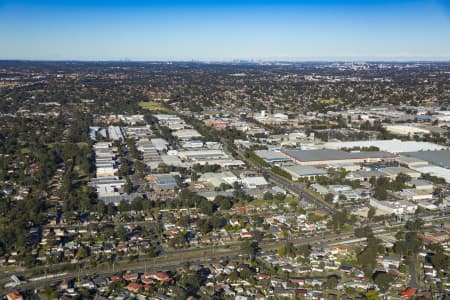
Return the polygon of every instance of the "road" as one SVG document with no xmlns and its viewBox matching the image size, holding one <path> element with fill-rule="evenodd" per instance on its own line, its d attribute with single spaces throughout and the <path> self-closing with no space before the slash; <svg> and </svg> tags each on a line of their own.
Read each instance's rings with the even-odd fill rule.
<svg viewBox="0 0 450 300">
<path fill-rule="evenodd" d="M 305 185 L 297 183 L 291 181 L 286 178 L 272 172 L 270 168 L 261 167 L 256 163 L 250 159 L 248 159 L 245 155 L 240 149 L 236 149 L 235 151 L 238 155 L 240 159 L 244 161 L 250 166 L 261 173 L 271 182 L 283 188 L 289 192 L 293 194 L 303 198 L 307 201 L 314 204 L 319 208 L 331 214 L 335 213 L 336 209 L 332 205 L 310 193 L 305 187 Z"/>
<path fill-rule="evenodd" d="M 336 210 L 332 205 L 320 199 L 313 195 L 306 189 L 304 184 L 294 183 L 287 179 L 272 172 L 268 170 L 264 170 L 263 173 L 269 181 L 276 184 L 285 189 L 289 192 L 303 198 L 307 201 L 316 205 L 316 207 L 329 213 L 333 214 Z"/>
<path fill-rule="evenodd" d="M 416 265 L 417 259 L 416 257 L 412 257 L 410 260 L 409 265 L 409 272 L 410 278 L 409 287 L 415 288 L 419 288 L 420 286 L 418 285 L 417 278 Z"/>
</svg>

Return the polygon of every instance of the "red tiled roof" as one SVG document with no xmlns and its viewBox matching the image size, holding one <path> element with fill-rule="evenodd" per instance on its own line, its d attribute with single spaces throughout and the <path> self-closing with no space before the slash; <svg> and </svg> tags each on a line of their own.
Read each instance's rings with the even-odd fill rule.
<svg viewBox="0 0 450 300">
<path fill-rule="evenodd" d="M 142 278 L 141 281 L 143 284 L 149 285 L 154 284 L 154 280 L 150 278 Z"/>
<path fill-rule="evenodd" d="M 127 273 L 123 275 L 123 278 L 128 281 L 132 281 L 137 280 L 137 279 L 139 276 L 139 274 L 137 273 Z"/>
<path fill-rule="evenodd" d="M 112 276 L 111 279 L 112 282 L 121 282 L 122 280 L 123 279 L 119 276 Z"/>
<path fill-rule="evenodd" d="M 21 292 L 16 291 L 14 292 L 8 293 L 6 296 L 7 299 L 10 300 L 22 300 L 23 298 L 21 294 L 19 293 Z"/>
<path fill-rule="evenodd" d="M 169 275 L 165 272 L 148 272 L 144 273 L 144 275 L 145 278 L 150 278 L 155 279 L 160 281 L 164 281 L 166 282 L 171 281 L 171 279 Z"/>
<path fill-rule="evenodd" d="M 408 288 L 400 293 L 401 297 L 406 298 L 410 298 L 415 295 L 416 290 L 415 288 L 409 287 Z"/>
<path fill-rule="evenodd" d="M 127 287 L 128 290 L 132 292 L 136 292 L 135 293 L 139 292 L 139 289 L 142 288 L 142 285 L 138 283 L 130 283 Z"/>
</svg>

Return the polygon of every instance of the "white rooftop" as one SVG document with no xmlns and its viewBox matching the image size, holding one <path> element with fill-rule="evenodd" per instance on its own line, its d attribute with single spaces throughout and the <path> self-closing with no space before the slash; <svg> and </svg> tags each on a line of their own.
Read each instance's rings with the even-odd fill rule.
<svg viewBox="0 0 450 300">
<path fill-rule="evenodd" d="M 336 149 L 349 148 L 360 147 L 360 148 L 373 146 L 378 148 L 382 151 L 393 153 L 414 152 L 418 151 L 437 150 L 446 149 L 446 147 L 436 144 L 428 142 L 403 141 L 396 139 L 390 140 L 376 140 L 340 142 L 330 142 L 324 144 L 324 148 L 329 149 Z"/>
<path fill-rule="evenodd" d="M 429 165 L 431 166 L 415 167 L 411 168 L 419 172 L 427 174 L 428 173 L 433 176 L 439 177 L 445 179 L 447 183 L 450 183 L 450 169 L 443 168 L 438 166 L 433 166 Z"/>
</svg>

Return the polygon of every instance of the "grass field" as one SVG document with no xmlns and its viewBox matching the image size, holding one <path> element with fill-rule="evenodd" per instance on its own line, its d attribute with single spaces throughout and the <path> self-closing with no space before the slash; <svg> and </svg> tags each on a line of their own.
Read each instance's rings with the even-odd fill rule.
<svg viewBox="0 0 450 300">
<path fill-rule="evenodd" d="M 151 112 L 169 112 L 161 103 L 154 101 L 150 101 L 146 102 L 142 101 L 144 102 L 139 102 L 139 106 L 142 108 L 147 110 Z"/>
<path fill-rule="evenodd" d="M 322 99 L 318 101 L 322 104 L 329 105 L 337 104 L 341 104 L 343 102 L 339 99 L 332 98 L 328 99 Z"/>
</svg>

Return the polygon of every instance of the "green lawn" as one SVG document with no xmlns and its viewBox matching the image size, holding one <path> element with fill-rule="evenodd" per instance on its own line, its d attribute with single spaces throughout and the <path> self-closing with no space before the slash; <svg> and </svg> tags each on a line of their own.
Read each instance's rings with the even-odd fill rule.
<svg viewBox="0 0 450 300">
<path fill-rule="evenodd" d="M 169 112 L 161 103 L 154 101 L 141 101 L 143 102 L 139 102 L 139 106 L 142 108 L 151 112 Z"/>
</svg>

